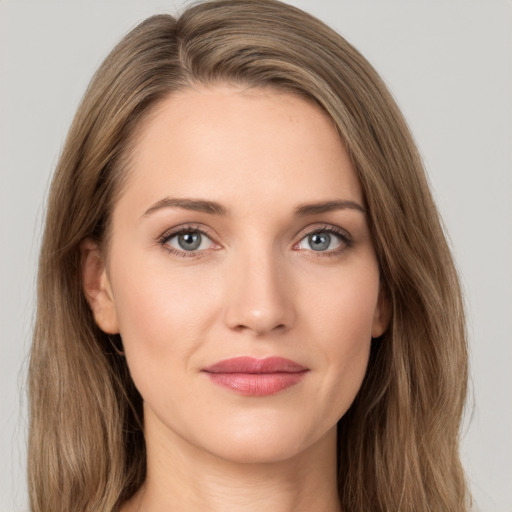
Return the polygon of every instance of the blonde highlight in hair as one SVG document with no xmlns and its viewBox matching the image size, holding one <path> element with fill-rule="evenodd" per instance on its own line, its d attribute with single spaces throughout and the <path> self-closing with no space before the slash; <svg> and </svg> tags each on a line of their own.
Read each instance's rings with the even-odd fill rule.
<svg viewBox="0 0 512 512">
<path fill-rule="evenodd" d="M 114 49 L 96 73 L 82 101 L 72 125 L 52 183 L 39 267 L 37 315 L 29 373 L 30 421 L 29 450 L 29 486 L 32 512 L 114 511 L 144 483 L 146 465 L 141 398 L 134 385 L 121 352 L 120 336 L 110 337 L 97 327 L 82 290 L 80 244 L 87 237 L 103 243 L 108 235 L 110 215 L 129 171 L 131 149 L 141 126 L 162 99 L 184 88 L 226 82 L 283 90 L 307 97 L 331 116 L 351 156 L 363 188 L 383 286 L 392 305 L 392 325 L 382 337 L 373 341 L 369 365 L 361 390 L 338 427 L 339 493 L 343 510 L 353 512 L 370 511 L 461 512 L 467 509 L 468 495 L 458 451 L 459 431 L 467 384 L 467 353 L 463 307 L 457 275 L 415 145 L 397 106 L 374 69 L 347 41 L 316 19 L 295 8 L 273 0 L 219 0 L 191 6 L 177 20 L 168 14 L 151 17 L 132 30 Z"/>
</svg>

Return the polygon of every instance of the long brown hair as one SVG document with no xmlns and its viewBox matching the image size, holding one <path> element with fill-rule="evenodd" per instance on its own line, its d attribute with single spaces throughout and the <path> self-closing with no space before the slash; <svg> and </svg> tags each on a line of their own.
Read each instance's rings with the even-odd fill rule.
<svg viewBox="0 0 512 512">
<path fill-rule="evenodd" d="M 308 97 L 331 116 L 352 158 L 362 184 L 382 281 L 392 307 L 392 325 L 382 337 L 373 341 L 368 370 L 359 395 L 338 426 L 339 494 L 343 510 L 350 511 L 465 511 L 467 507 L 467 491 L 458 453 L 459 428 L 466 393 L 467 353 L 462 300 L 457 275 L 415 145 L 398 108 L 374 69 L 350 44 L 323 23 L 294 7 L 272 0 L 218 0 L 191 6 L 177 19 L 167 14 L 151 17 L 132 30 L 112 51 L 95 75 L 76 114 L 52 182 L 39 266 L 37 316 L 30 366 L 29 486 L 32 512 L 108 511 L 116 509 L 144 483 L 146 457 L 142 423 L 142 402 L 119 351 L 120 337 L 106 335 L 96 326 L 82 290 L 80 242 L 89 236 L 101 243 L 107 235 L 111 211 L 122 186 L 137 128 L 163 98 L 192 84 L 240 83 L 255 87 L 271 87 Z"/>
</svg>

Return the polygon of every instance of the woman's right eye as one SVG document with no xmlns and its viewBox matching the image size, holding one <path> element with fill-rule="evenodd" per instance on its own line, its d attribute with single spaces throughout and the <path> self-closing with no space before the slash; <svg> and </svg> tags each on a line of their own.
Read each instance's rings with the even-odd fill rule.
<svg viewBox="0 0 512 512">
<path fill-rule="evenodd" d="M 215 244 L 205 233 L 197 229 L 186 229 L 164 236 L 161 240 L 162 246 L 172 253 L 181 256 L 195 256 L 198 252 L 210 249 L 212 249 Z"/>
</svg>

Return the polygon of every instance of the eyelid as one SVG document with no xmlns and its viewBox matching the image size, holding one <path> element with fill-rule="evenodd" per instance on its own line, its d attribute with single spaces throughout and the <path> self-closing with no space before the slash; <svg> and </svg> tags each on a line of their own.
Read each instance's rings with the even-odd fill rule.
<svg viewBox="0 0 512 512">
<path fill-rule="evenodd" d="M 221 246 L 216 240 L 216 236 L 212 233 L 210 229 L 200 224 L 192 223 L 186 223 L 181 225 L 175 226 L 167 230 L 158 237 L 158 243 L 169 252 L 179 256 L 192 257 L 200 257 L 208 250 L 206 249 L 194 251 L 187 251 L 178 249 L 166 244 L 170 239 L 180 234 L 190 232 L 196 232 L 208 238 L 217 248 Z"/>
<path fill-rule="evenodd" d="M 205 235 L 213 240 L 215 236 L 211 230 L 207 227 L 201 224 L 195 223 L 183 223 L 185 224 L 178 225 L 168 229 L 157 238 L 162 241 L 163 240 L 171 238 L 174 235 L 179 234 L 185 232 L 196 231 L 200 233 Z"/>
<path fill-rule="evenodd" d="M 337 234 L 348 242 L 352 242 L 352 237 L 349 232 L 342 228 L 338 226 L 331 224 L 322 224 L 313 224 L 308 226 L 299 232 L 297 236 L 301 240 L 305 237 L 311 234 L 318 232 L 327 232 Z"/>
<path fill-rule="evenodd" d="M 307 227 L 298 234 L 299 240 L 294 244 L 294 248 L 308 236 L 312 234 L 325 232 L 336 235 L 342 240 L 343 246 L 332 250 L 324 251 L 316 251 L 304 249 L 296 249 L 302 251 L 311 252 L 318 256 L 333 256 L 342 253 L 345 249 L 353 244 L 353 239 L 349 232 L 342 228 L 331 224 L 315 224 Z"/>
</svg>

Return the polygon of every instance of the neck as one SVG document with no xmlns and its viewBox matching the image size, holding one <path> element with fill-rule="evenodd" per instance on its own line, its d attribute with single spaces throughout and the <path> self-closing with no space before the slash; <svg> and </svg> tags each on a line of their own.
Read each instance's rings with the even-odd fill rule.
<svg viewBox="0 0 512 512">
<path fill-rule="evenodd" d="M 199 512 L 249 512 L 267 510 L 275 512 L 309 512 L 316 509 L 325 512 L 340 512 L 340 507 L 337 489 L 336 468 L 336 432 L 332 431 L 306 450 L 287 459 L 269 462 L 242 463 L 226 460 L 204 452 L 181 438 L 172 434 L 154 431 L 148 434 L 146 425 L 147 453 L 147 478 L 142 487 L 131 500 L 122 507 L 122 512 L 158 512 L 162 511 Z"/>
</svg>

